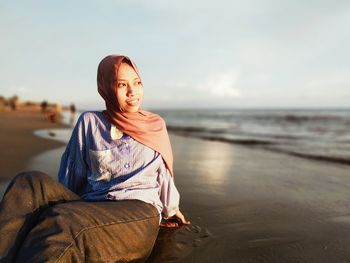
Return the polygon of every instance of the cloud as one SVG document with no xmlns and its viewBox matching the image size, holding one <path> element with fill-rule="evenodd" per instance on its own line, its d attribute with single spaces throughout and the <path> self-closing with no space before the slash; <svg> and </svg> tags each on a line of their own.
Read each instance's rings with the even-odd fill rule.
<svg viewBox="0 0 350 263">
<path fill-rule="evenodd" d="M 159 0 L 139 1 L 135 0 L 125 1 L 108 0 L 103 6 L 97 1 L 88 1 L 88 4 L 81 5 L 85 1 L 77 0 L 74 5 L 83 7 L 78 15 L 67 4 L 48 1 L 38 9 L 35 1 L 27 1 L 25 7 L 18 1 L 3 1 L 0 10 L 0 29 L 4 35 L 0 51 L 0 83 L 2 95 L 9 96 L 16 94 L 25 99 L 71 101 L 89 106 L 91 101 L 102 102 L 95 89 L 96 66 L 100 59 L 110 53 L 125 53 L 135 59 L 145 79 L 146 89 L 145 103 L 152 105 L 200 105 L 207 108 L 215 103 L 238 106 L 300 105 L 303 98 L 308 96 L 321 106 L 330 105 L 326 100 L 332 99 L 334 106 L 343 103 L 350 93 L 349 67 L 350 55 L 348 51 L 350 40 L 347 28 L 350 20 L 350 1 L 286 1 L 267 0 L 235 1 L 219 0 L 215 1 L 179 0 L 170 7 L 166 1 Z M 12 87 L 23 83 L 31 89 Z M 123 10 L 116 21 L 115 10 Z M 294 100 L 290 99 L 300 94 L 300 98 Z M 338 75 L 329 77 L 334 71 Z M 17 83 L 19 71 L 21 76 Z"/>
<path fill-rule="evenodd" d="M 198 90 L 217 97 L 239 97 L 241 93 L 239 89 L 237 88 L 239 80 L 239 76 L 240 74 L 238 70 L 231 69 L 226 71 L 212 75 L 201 83 L 196 86 L 197 91 Z"/>
</svg>

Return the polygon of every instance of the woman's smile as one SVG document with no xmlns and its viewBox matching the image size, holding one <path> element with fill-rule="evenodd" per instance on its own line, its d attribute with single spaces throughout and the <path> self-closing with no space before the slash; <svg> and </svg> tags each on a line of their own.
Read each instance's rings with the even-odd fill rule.
<svg viewBox="0 0 350 263">
<path fill-rule="evenodd" d="M 126 101 L 128 105 L 133 106 L 137 106 L 139 101 L 139 99 L 130 99 L 132 100 L 128 100 Z"/>
</svg>

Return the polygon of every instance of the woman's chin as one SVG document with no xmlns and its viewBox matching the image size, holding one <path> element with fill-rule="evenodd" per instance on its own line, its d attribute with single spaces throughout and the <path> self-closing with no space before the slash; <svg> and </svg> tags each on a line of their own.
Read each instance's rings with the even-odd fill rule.
<svg viewBox="0 0 350 263">
<path fill-rule="evenodd" d="M 138 112 L 140 110 L 140 106 L 127 106 L 129 107 L 125 107 L 123 110 L 122 108 L 122 112 L 133 113 Z"/>
</svg>

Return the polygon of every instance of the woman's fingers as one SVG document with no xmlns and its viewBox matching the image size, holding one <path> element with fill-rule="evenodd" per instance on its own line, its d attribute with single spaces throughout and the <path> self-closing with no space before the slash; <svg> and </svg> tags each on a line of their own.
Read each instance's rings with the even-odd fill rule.
<svg viewBox="0 0 350 263">
<path fill-rule="evenodd" d="M 163 227 L 170 228 L 174 227 L 178 227 L 178 223 L 174 222 L 161 222 L 160 226 Z"/>
<path fill-rule="evenodd" d="M 187 221 L 184 216 L 181 212 L 182 211 L 178 210 L 175 215 L 180 221 L 182 224 L 186 224 L 186 225 L 190 224 L 190 221 Z"/>
</svg>

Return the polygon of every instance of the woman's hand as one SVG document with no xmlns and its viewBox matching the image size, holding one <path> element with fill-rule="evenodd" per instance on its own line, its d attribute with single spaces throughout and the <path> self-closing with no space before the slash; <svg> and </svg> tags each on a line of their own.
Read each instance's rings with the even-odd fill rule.
<svg viewBox="0 0 350 263">
<path fill-rule="evenodd" d="M 160 224 L 161 227 L 177 227 L 180 225 L 189 225 L 190 223 L 190 221 L 187 221 L 184 216 L 179 209 L 174 216 L 170 218 L 166 219 L 163 219 L 161 223 Z"/>
<path fill-rule="evenodd" d="M 187 221 L 184 216 L 180 210 L 178 210 L 175 215 L 175 217 L 179 220 L 181 224 L 189 225 L 190 223 L 190 221 Z"/>
</svg>

